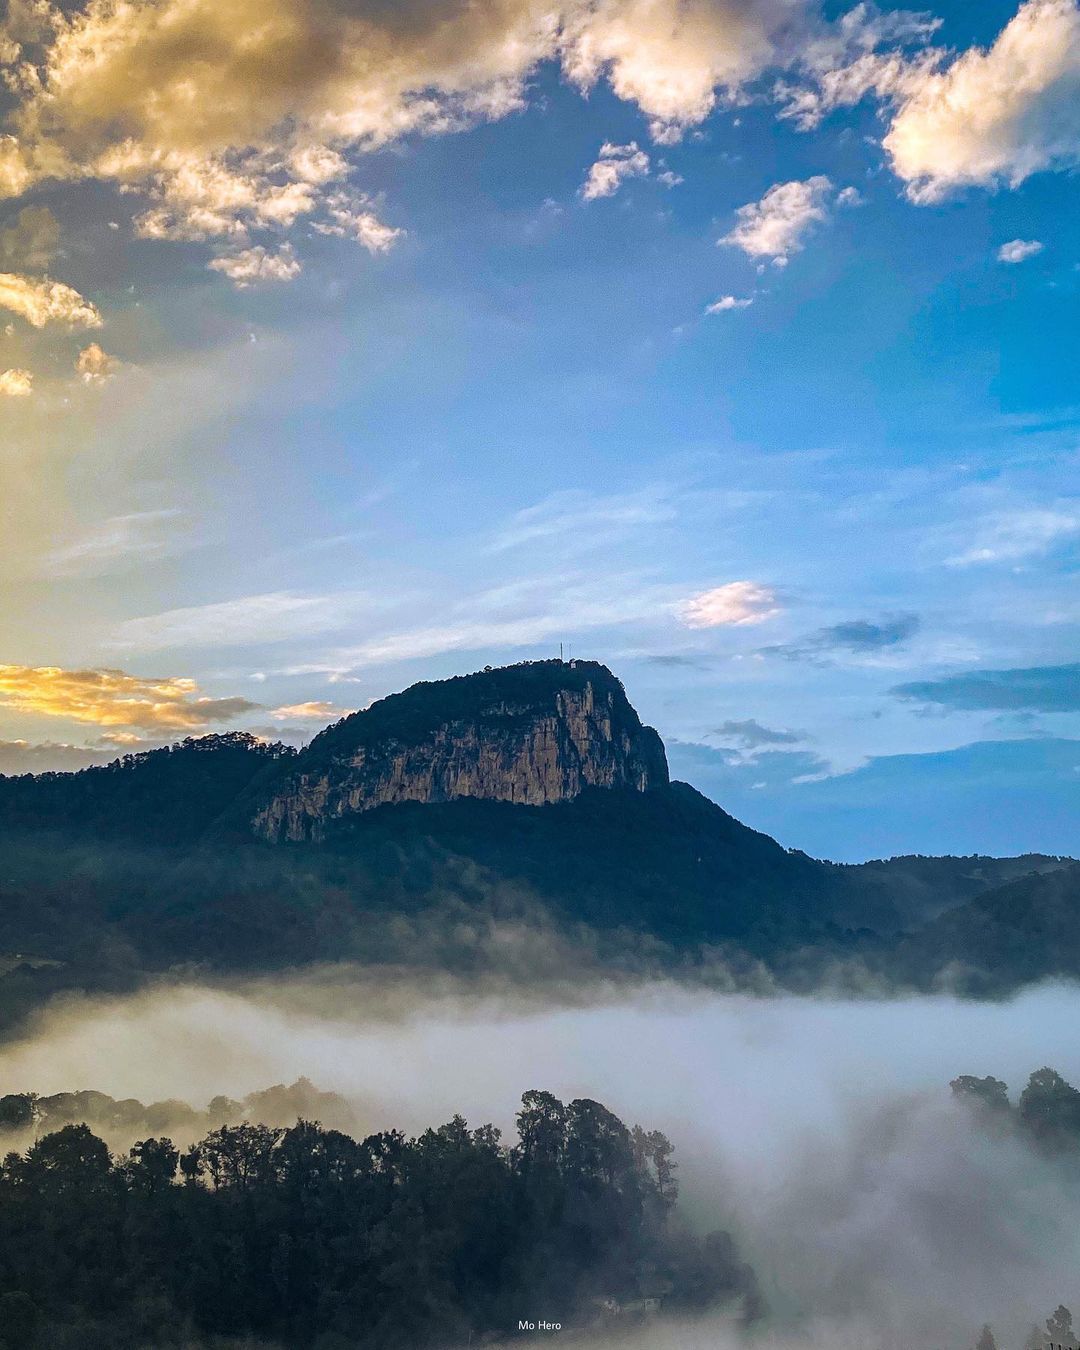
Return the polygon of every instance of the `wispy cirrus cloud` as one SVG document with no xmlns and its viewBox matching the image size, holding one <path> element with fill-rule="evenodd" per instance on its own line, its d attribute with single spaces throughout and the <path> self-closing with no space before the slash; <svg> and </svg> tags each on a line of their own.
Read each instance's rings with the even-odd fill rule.
<svg viewBox="0 0 1080 1350">
<path fill-rule="evenodd" d="M 178 608 L 124 621 L 114 631 L 110 644 L 118 648 L 147 651 L 186 647 L 237 646 L 274 642 L 329 632 L 346 626 L 373 607 L 371 597 L 365 592 L 348 591 L 314 595 L 277 591 L 241 597 L 231 600 Z"/>
<path fill-rule="evenodd" d="M 215 698 L 201 696 L 194 680 L 179 677 L 155 678 L 136 676 L 114 668 L 78 669 L 0 665 L 0 707 L 15 713 L 59 718 L 106 727 L 135 728 L 163 732 L 198 730 L 229 721 L 256 709 L 259 705 L 241 697 Z"/>
<path fill-rule="evenodd" d="M 671 521 L 676 514 L 672 491 L 665 488 L 648 488 L 637 491 L 604 495 L 574 489 L 557 492 L 534 505 L 516 512 L 496 534 L 490 546 L 493 551 L 501 551 L 535 544 L 541 541 L 559 540 L 589 548 L 596 546 L 613 535 Z"/>
<path fill-rule="evenodd" d="M 183 518 L 183 512 L 173 507 L 113 516 L 92 527 L 80 536 L 48 554 L 44 560 L 47 573 L 57 576 L 97 575 L 119 567 L 150 559 L 164 557 L 175 549 L 180 541 L 176 528 Z"/>
<path fill-rule="evenodd" d="M 1017 562 L 1032 556 L 1044 555 L 1061 543 L 1080 535 L 1080 507 L 1067 500 L 1044 506 L 1025 505 L 988 512 L 966 527 L 968 536 L 960 550 L 944 558 L 948 566 L 961 568 L 982 565 Z"/>
</svg>

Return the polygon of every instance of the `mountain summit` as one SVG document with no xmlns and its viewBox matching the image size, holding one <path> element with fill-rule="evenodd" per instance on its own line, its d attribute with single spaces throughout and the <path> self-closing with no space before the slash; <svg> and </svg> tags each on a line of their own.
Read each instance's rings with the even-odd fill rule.
<svg viewBox="0 0 1080 1350">
<path fill-rule="evenodd" d="M 521 663 L 437 682 L 419 683 L 327 728 L 292 762 L 250 819 L 255 834 L 270 841 L 318 841 L 332 822 L 385 805 L 445 803 L 467 798 L 534 806 L 571 801 L 587 788 L 628 789 L 642 793 L 669 783 L 666 756 L 659 733 L 641 723 L 620 682 L 605 665 L 590 661 L 547 660 Z"/>
</svg>

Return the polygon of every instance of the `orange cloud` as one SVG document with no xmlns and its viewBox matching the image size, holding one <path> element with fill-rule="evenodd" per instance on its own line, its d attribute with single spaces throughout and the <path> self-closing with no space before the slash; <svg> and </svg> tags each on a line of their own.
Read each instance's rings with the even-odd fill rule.
<svg viewBox="0 0 1080 1350">
<path fill-rule="evenodd" d="M 197 684 L 191 679 L 172 677 L 163 679 L 143 678 L 113 669 L 66 670 L 61 668 L 0 665 L 0 706 L 16 712 L 64 718 L 105 727 L 136 728 L 164 732 L 201 730 L 215 723 L 227 722 L 260 706 L 241 697 L 217 698 L 199 697 Z"/>
</svg>

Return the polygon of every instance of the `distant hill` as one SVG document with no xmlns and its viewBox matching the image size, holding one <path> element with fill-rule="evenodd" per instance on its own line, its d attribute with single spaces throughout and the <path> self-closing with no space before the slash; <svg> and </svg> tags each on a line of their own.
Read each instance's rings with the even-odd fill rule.
<svg viewBox="0 0 1080 1350">
<path fill-rule="evenodd" d="M 1075 863 L 1044 872 L 1033 872 L 988 890 L 963 905 L 946 912 L 901 944 L 897 963 L 912 974 L 949 972 L 962 989 L 977 996 L 1005 993 L 1023 984 L 1049 977 L 1080 979 L 1080 864 Z"/>
<path fill-rule="evenodd" d="M 15 1016 L 59 988 L 126 988 L 151 973 L 183 965 L 233 972 L 339 960 L 460 970 L 501 967 L 524 979 L 589 963 L 608 970 L 689 970 L 713 963 L 739 982 L 763 970 L 790 987 L 808 987 L 844 968 L 918 985 L 936 977 L 944 962 L 968 961 L 1001 985 L 1062 969 L 1062 953 L 1076 949 L 1066 895 L 1075 872 L 1067 858 L 896 858 L 851 867 L 819 862 L 743 825 L 685 783 L 669 783 L 663 744 L 639 719 L 614 674 L 596 663 L 544 661 L 418 685 L 329 727 L 300 753 L 241 734 L 207 737 L 76 773 L 0 778 L 0 1016 Z M 1018 961 L 1014 943 L 1031 934 L 1031 950 Z"/>
</svg>

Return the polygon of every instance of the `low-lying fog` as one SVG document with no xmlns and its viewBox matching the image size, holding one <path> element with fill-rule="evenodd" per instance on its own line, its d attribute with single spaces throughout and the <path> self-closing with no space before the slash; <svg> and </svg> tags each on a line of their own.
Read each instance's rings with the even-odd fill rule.
<svg viewBox="0 0 1080 1350">
<path fill-rule="evenodd" d="M 549 1008 L 447 987 L 436 990 L 347 979 L 337 974 L 315 983 L 261 983 L 239 988 L 174 987 L 111 1002 L 78 1003 L 49 1013 L 23 1040 L 0 1048 L 0 1092 L 97 1089 L 118 1098 L 180 1098 L 200 1107 L 218 1093 L 236 1096 L 303 1076 L 350 1099 L 366 1131 L 397 1126 L 412 1132 L 461 1112 L 473 1125 L 492 1120 L 509 1131 L 520 1094 L 531 1087 L 599 1099 L 628 1122 L 662 1129 L 673 1139 L 681 1164 L 682 1208 L 696 1225 L 734 1230 L 756 1268 L 772 1308 L 772 1331 L 811 1327 L 821 1343 L 954 1347 L 970 1346 L 983 1321 L 994 1323 L 1002 1350 L 1019 1350 L 1028 1327 L 1062 1303 L 1080 1303 L 1080 1184 L 1072 1165 L 1043 1159 L 1015 1139 L 985 1135 L 950 1101 L 949 1080 L 960 1073 L 991 1074 L 1008 1082 L 1014 1099 L 1031 1071 L 1047 1063 L 1080 1084 L 1080 988 L 1045 987 L 1003 1004 L 981 1004 L 942 998 L 889 1001 L 704 996 L 661 984 L 607 995 L 586 1006 Z M 671 1329 L 666 1345 L 712 1345 L 711 1333 Z"/>
</svg>

